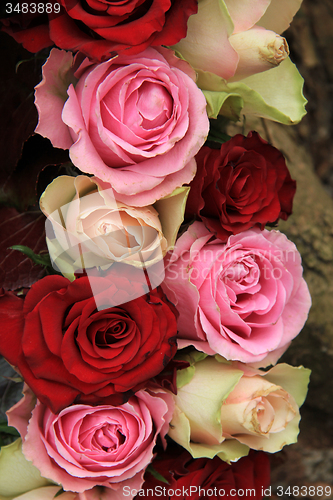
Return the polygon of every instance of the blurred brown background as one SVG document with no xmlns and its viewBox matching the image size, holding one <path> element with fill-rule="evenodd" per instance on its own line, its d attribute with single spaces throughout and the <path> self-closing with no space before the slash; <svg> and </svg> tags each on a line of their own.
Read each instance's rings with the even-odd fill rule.
<svg viewBox="0 0 333 500">
<path fill-rule="evenodd" d="M 333 201 L 333 12 L 333 0 L 304 0 L 301 8 L 285 35 L 290 47 L 291 57 L 305 80 L 304 94 L 308 100 L 307 115 L 299 125 L 286 129 L 273 124 L 263 125 L 273 143 L 286 153 L 292 173 L 298 182 L 298 191 L 294 213 L 288 222 L 280 226 L 297 245 L 303 257 L 304 271 L 313 299 L 313 305 L 307 325 L 281 360 L 297 365 L 301 364 L 313 370 L 308 397 L 302 409 L 301 430 L 298 443 L 272 457 L 273 470 L 272 475 L 273 484 L 287 486 L 299 485 L 331 486 L 331 497 L 318 494 L 321 490 L 316 488 L 314 495 L 308 493 L 307 498 L 333 498 Z"/>
<path fill-rule="evenodd" d="M 297 65 L 305 81 L 305 93 L 308 100 L 307 115 L 296 128 L 299 139 L 305 144 L 311 156 L 317 173 L 329 193 L 333 196 L 333 144 L 332 139 L 333 117 L 333 0 L 304 0 L 301 8 L 289 29 L 285 34 L 290 46 L 292 59 Z"/>
</svg>

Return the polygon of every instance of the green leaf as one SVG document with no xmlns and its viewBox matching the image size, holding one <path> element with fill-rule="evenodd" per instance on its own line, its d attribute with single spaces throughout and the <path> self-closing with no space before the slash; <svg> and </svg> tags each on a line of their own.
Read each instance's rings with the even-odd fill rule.
<svg viewBox="0 0 333 500">
<path fill-rule="evenodd" d="M 16 383 L 20 383 L 24 381 L 22 377 L 21 376 L 7 377 L 3 376 L 3 378 L 4 378 L 11 381 Z M 17 293 L 18 296 L 23 293 Z"/>
<path fill-rule="evenodd" d="M 36 62 L 34 61 L 39 60 L 45 62 L 45 57 L 41 55 L 37 55 L 35 54 L 34 56 L 28 59 L 23 59 L 18 62 L 15 66 L 15 73 L 17 73 L 20 66 L 25 63 Z"/>
<path fill-rule="evenodd" d="M 3 433 L 13 435 L 17 437 L 21 436 L 20 435 L 16 429 L 14 427 L 8 426 L 7 422 L 1 422 L 0 425 L 0 432 Z"/>
<path fill-rule="evenodd" d="M 230 120 L 225 117 L 220 115 L 215 119 L 211 119 L 210 122 L 210 129 L 209 134 L 207 138 L 207 141 L 211 141 L 216 142 L 220 144 L 222 144 L 228 141 L 228 140 L 232 138 L 225 132 L 225 129 Z"/>
<path fill-rule="evenodd" d="M 45 239 L 45 216 L 38 210 L 19 213 L 16 209 L 4 207 L 0 209 L 0 232 L 3 236 L 0 243 L 0 281 L 5 289 L 14 290 L 24 288 L 28 288 L 45 275 L 45 268 L 41 266 L 36 266 L 25 254 L 8 248 L 15 244 L 25 245 L 33 250 L 36 254 L 48 252 Z"/>
<path fill-rule="evenodd" d="M 27 256 L 37 265 L 41 265 L 45 267 L 51 267 L 52 269 L 51 261 L 48 253 L 46 254 L 35 254 L 29 247 L 22 245 L 14 245 L 8 248 L 11 248 L 9 249 L 17 250 L 21 252 Z"/>
<path fill-rule="evenodd" d="M 149 465 L 146 470 L 154 477 L 158 480 L 164 483 L 169 484 L 169 482 L 157 471 L 151 466 L 153 465 Z"/>
</svg>

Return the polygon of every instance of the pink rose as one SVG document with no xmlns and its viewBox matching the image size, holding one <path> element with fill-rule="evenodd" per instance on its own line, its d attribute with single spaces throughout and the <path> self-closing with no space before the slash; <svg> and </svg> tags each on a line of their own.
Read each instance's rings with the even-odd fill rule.
<svg viewBox="0 0 333 500">
<path fill-rule="evenodd" d="M 169 194 L 176 188 L 191 181 L 195 174 L 196 168 L 194 157 L 205 141 L 209 128 L 205 97 L 195 82 L 195 73 L 187 63 L 175 57 L 172 51 L 163 48 L 155 49 L 149 48 L 140 54 L 133 56 L 121 55 L 100 64 L 93 64 L 85 58 L 77 70 L 73 70 L 73 57 L 69 53 L 53 49 L 43 68 L 43 80 L 36 88 L 36 104 L 39 114 L 39 121 L 36 132 L 50 139 L 54 146 L 69 150 L 71 160 L 81 171 L 96 175 L 101 180 L 112 185 L 118 200 L 133 206 L 149 205 Z"/>
<path fill-rule="evenodd" d="M 302 275 L 301 257 L 294 244 L 278 231 L 273 231 L 254 229 L 230 236 L 226 243 L 213 237 L 203 223 L 195 222 L 178 240 L 166 270 L 164 289 L 170 300 L 174 302 L 179 312 L 179 348 L 191 345 L 208 354 L 219 354 L 228 359 L 251 363 L 261 362 L 260 366 L 266 366 L 271 363 L 275 363 L 287 348 L 290 342 L 301 330 L 306 320 L 311 303 L 309 292 Z"/>
<path fill-rule="evenodd" d="M 24 440 L 22 453 L 38 468 L 42 475 L 62 485 L 64 490 L 82 493 L 97 486 L 105 487 L 106 498 L 109 498 L 107 492 L 115 492 L 110 498 L 117 498 L 125 485 L 131 488 L 139 489 L 143 483 L 143 475 L 146 467 L 153 460 L 153 450 L 159 433 L 163 439 L 168 430 L 174 407 L 172 396 L 160 389 L 148 391 L 140 390 L 125 403 L 119 406 L 104 405 L 100 406 L 78 405 L 69 406 L 56 415 L 44 405 L 38 401 L 29 420 L 31 407 L 33 403 L 29 391 L 21 401 L 10 410 L 8 415 L 10 423 L 19 430 Z M 81 498 L 94 498 L 89 495 Z"/>
</svg>

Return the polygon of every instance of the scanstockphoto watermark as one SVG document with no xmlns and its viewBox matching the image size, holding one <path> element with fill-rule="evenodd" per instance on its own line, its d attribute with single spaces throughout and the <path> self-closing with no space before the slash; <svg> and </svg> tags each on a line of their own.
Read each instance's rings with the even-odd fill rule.
<svg viewBox="0 0 333 500">
<path fill-rule="evenodd" d="M 217 496 L 220 497 L 230 498 L 237 497 L 250 497 L 255 498 L 259 492 L 254 489 L 230 489 L 226 490 L 218 487 L 204 488 L 192 485 L 188 487 L 183 486 L 180 488 L 171 488 L 167 486 L 157 486 L 153 488 L 141 489 L 134 489 L 129 486 L 123 487 L 123 496 L 125 497 L 134 498 L 135 496 L 142 497 L 159 497 L 164 498 L 177 497 L 182 498 L 186 497 L 190 498 L 194 495 L 199 495 L 200 498 Z M 261 496 L 270 496 L 271 492 L 267 489 L 261 488 Z"/>
</svg>

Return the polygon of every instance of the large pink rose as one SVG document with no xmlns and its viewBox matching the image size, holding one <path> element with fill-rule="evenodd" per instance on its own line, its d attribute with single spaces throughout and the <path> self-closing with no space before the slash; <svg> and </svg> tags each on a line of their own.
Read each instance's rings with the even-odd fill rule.
<svg viewBox="0 0 333 500">
<path fill-rule="evenodd" d="M 301 258 L 294 244 L 278 231 L 273 231 L 254 229 L 230 236 L 226 244 L 212 236 L 203 223 L 195 222 L 178 240 L 166 270 L 164 289 L 170 300 L 174 302 L 179 312 L 179 347 L 193 345 L 198 349 L 209 354 L 217 353 L 228 359 L 251 363 L 260 362 L 261 367 L 276 362 L 288 346 L 290 342 L 301 330 L 306 320 L 311 303 L 309 292 L 302 275 Z"/>
<path fill-rule="evenodd" d="M 69 406 L 56 415 L 44 405 L 38 401 L 28 422 L 34 402 L 30 390 L 26 391 L 25 397 L 8 412 L 9 422 L 19 430 L 23 439 L 23 454 L 38 468 L 42 475 L 62 485 L 64 490 L 81 493 L 97 486 L 105 488 L 106 498 L 122 498 L 120 494 L 124 486 L 139 489 L 143 483 L 143 475 L 146 468 L 153 458 L 153 450 L 158 434 L 163 439 L 168 430 L 174 407 L 172 396 L 159 388 L 150 391 L 140 390 L 124 404 L 119 406 L 104 405 L 100 406 L 78 405 Z M 112 490 L 119 495 L 111 495 Z M 110 491 L 110 497 L 106 494 Z"/>
<path fill-rule="evenodd" d="M 85 58 L 77 70 L 73 69 L 73 55 L 54 48 L 43 68 L 43 80 L 36 88 L 36 104 L 39 114 L 39 121 L 36 132 L 50 139 L 54 146 L 69 150 L 71 160 L 81 171 L 93 174 L 106 183 L 111 184 L 118 200 L 133 206 L 149 205 L 169 194 L 176 188 L 191 181 L 195 174 L 196 164 L 194 157 L 204 142 L 209 130 L 205 97 L 195 83 L 195 73 L 187 63 L 175 57 L 173 52 L 162 47 L 158 49 L 149 48 L 135 56 L 121 55 L 100 64 L 93 64 Z M 78 57 L 74 64 L 78 65 Z"/>
</svg>

